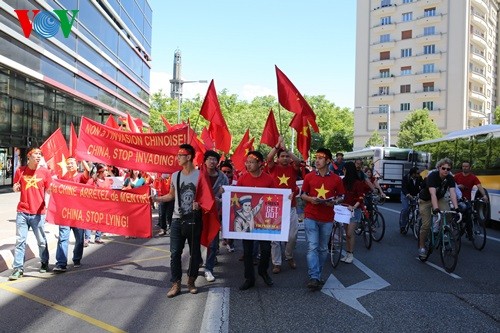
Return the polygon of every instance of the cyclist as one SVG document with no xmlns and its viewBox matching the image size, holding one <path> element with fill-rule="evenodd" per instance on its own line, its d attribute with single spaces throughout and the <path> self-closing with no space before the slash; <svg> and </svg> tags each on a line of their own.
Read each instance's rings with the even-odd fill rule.
<svg viewBox="0 0 500 333">
<path fill-rule="evenodd" d="M 425 184 L 419 194 L 419 210 L 422 220 L 422 225 L 420 230 L 419 245 L 419 258 L 423 260 L 427 258 L 427 252 L 425 246 L 425 242 L 430 228 L 431 220 L 431 213 L 436 214 L 444 210 L 449 210 L 448 200 L 445 199 L 445 193 L 449 190 L 452 203 L 454 207 L 458 207 L 456 193 L 455 189 L 456 185 L 454 178 L 450 173 L 452 166 L 452 161 L 448 158 L 443 158 L 437 162 L 436 169 L 429 173 L 426 179 Z"/>
<path fill-rule="evenodd" d="M 470 161 L 462 161 L 462 172 L 457 173 L 454 177 L 456 182 L 457 186 L 462 192 L 463 197 L 469 202 L 472 200 L 471 196 L 471 192 L 474 185 L 476 185 L 478 189 L 482 196 L 482 200 L 485 202 L 488 202 L 488 198 L 484 189 L 481 184 L 479 180 L 471 171 Z M 471 240 L 472 236 L 472 222 L 470 218 L 465 219 L 466 225 L 466 231 L 468 239 Z M 470 212 L 471 208 L 469 204 L 466 212 Z M 470 216 L 468 213 L 466 216 Z"/>
<path fill-rule="evenodd" d="M 408 217 L 410 201 L 416 197 L 420 191 L 423 183 L 423 178 L 419 175 L 417 167 L 412 167 L 407 175 L 404 176 L 402 182 L 401 196 L 402 209 L 399 222 L 400 228 L 400 232 L 402 235 L 405 231 L 405 227 L 408 222 Z"/>
</svg>

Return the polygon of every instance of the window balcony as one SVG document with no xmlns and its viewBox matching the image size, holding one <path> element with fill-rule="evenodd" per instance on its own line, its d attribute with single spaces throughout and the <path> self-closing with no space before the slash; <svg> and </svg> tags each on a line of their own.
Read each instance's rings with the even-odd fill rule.
<svg viewBox="0 0 500 333">
<path fill-rule="evenodd" d="M 417 2 L 420 7 L 428 7 L 434 5 L 438 5 L 442 3 L 442 0 L 418 0 Z"/>
<path fill-rule="evenodd" d="M 394 83 L 395 79 L 394 75 L 387 77 L 383 77 L 377 76 L 372 78 L 370 83 L 376 85 L 382 85 L 386 86 L 386 85 Z"/>
<path fill-rule="evenodd" d="M 425 62 L 428 61 L 434 61 L 438 60 L 442 58 L 442 52 L 440 51 L 438 51 L 434 53 L 424 54 L 425 53 L 416 54 L 414 58 L 417 61 Z"/>
<path fill-rule="evenodd" d="M 393 39 L 392 41 L 385 42 L 381 42 L 373 43 L 371 46 L 371 50 L 378 52 L 385 50 L 388 50 L 394 48 L 396 43 Z"/>
<path fill-rule="evenodd" d="M 440 23 L 443 19 L 443 14 L 437 14 L 434 16 L 424 16 L 417 18 L 416 23 L 421 26 L 428 25 L 434 25 Z"/>
<path fill-rule="evenodd" d="M 481 10 L 482 12 L 486 13 L 490 12 L 488 11 L 490 10 L 488 6 L 487 1 L 483 0 L 471 0 L 471 4 L 475 6 Z"/>
<path fill-rule="evenodd" d="M 432 35 L 418 35 L 415 37 L 415 41 L 420 44 L 424 44 L 435 43 L 441 41 L 443 33 L 436 33 Z"/>
<path fill-rule="evenodd" d="M 471 98 L 481 102 L 482 103 L 487 102 L 487 98 L 486 97 L 483 93 L 471 90 L 469 90 L 469 93 Z"/>
<path fill-rule="evenodd" d="M 415 75 L 415 80 L 419 81 L 420 82 L 434 81 L 440 79 L 441 77 L 441 71 L 436 71 L 427 73 L 421 72 L 416 72 Z"/>
<path fill-rule="evenodd" d="M 389 4 L 391 5 L 383 6 L 379 6 L 373 9 L 373 14 L 381 16 L 386 16 L 389 14 L 394 14 L 396 11 L 397 5 L 395 4 Z"/>
<path fill-rule="evenodd" d="M 384 59 L 386 60 L 375 59 L 370 62 L 374 64 L 376 65 L 374 66 L 381 67 L 388 67 L 394 65 L 395 63 L 396 58 L 392 57 L 394 58 Z"/>
<path fill-rule="evenodd" d="M 478 26 L 483 30 L 487 31 L 488 30 L 488 26 L 486 20 L 484 16 L 479 14 L 480 13 L 473 12 L 471 16 L 472 20 L 471 20 L 473 24 Z"/>
<path fill-rule="evenodd" d="M 393 101 L 394 99 L 395 94 L 393 93 L 387 93 L 389 94 L 381 93 L 377 93 L 370 96 L 370 105 L 378 104 L 382 103 L 383 104 Z"/>
<path fill-rule="evenodd" d="M 418 99 L 427 100 L 428 100 L 440 97 L 441 95 L 441 91 L 440 89 L 436 89 L 432 91 L 426 91 L 422 90 L 416 91 L 414 93 L 414 97 Z"/>
<path fill-rule="evenodd" d="M 394 31 L 396 28 L 396 23 L 391 23 L 389 24 L 383 24 L 385 25 L 380 24 L 373 27 L 372 26 L 372 31 L 376 34 L 378 35 L 389 32 Z"/>
<path fill-rule="evenodd" d="M 471 79 L 477 82 L 482 84 L 483 85 L 487 85 L 487 81 L 485 75 L 482 73 L 477 71 L 471 70 L 470 69 Z"/>
<path fill-rule="evenodd" d="M 487 49 L 488 47 L 488 45 L 485 36 L 483 36 L 485 35 L 475 31 L 471 34 L 473 36 L 471 36 L 472 41 L 483 47 L 481 48 Z"/>
<path fill-rule="evenodd" d="M 477 63 L 481 66 L 486 67 L 488 64 L 486 59 L 481 53 L 473 52 L 471 54 L 471 59 L 475 62 Z"/>
</svg>

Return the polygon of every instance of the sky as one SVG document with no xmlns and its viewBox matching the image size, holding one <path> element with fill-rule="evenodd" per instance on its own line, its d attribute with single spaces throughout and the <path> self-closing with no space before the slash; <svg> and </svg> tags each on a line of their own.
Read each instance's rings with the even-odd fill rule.
<svg viewBox="0 0 500 333">
<path fill-rule="evenodd" d="M 153 11 L 151 93 L 162 89 L 169 97 L 175 49 L 180 49 L 182 56 L 182 68 L 181 79 L 186 80 L 213 80 L 217 91 L 227 89 L 229 94 L 236 94 L 240 100 L 252 100 L 255 96 L 277 95 L 275 65 L 283 71 L 303 95 L 323 95 L 337 106 L 354 108 L 355 38 L 356 29 L 355 20 L 356 0 L 343 1 L 321 0 L 306 1 L 290 0 L 254 0 L 250 1 L 230 0 L 203 0 L 181 1 L 149 0 Z M 209 83 L 186 83 L 183 87 L 184 98 L 191 98 L 199 93 L 203 99 Z"/>
</svg>

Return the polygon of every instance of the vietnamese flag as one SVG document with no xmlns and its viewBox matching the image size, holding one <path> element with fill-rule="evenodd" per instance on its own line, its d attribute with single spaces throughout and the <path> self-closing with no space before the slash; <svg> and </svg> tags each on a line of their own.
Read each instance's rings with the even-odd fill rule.
<svg viewBox="0 0 500 333">
<path fill-rule="evenodd" d="M 266 121 L 266 122 L 262 135 L 261 140 L 261 144 L 265 144 L 271 147 L 273 147 L 278 143 L 279 139 L 279 133 L 275 119 L 272 109 L 270 109 L 270 112 Z"/>
<path fill-rule="evenodd" d="M 200 115 L 204 117 L 209 123 L 209 132 L 211 137 L 215 139 L 215 148 L 228 153 L 230 149 L 232 138 L 225 120 L 222 114 L 214 85 L 214 81 L 212 80 L 209 86 L 204 100 L 200 110 Z"/>
<path fill-rule="evenodd" d="M 118 129 L 120 128 L 118 124 L 114 118 L 114 116 L 110 114 L 108 117 L 107 122 L 106 120 L 105 125 L 113 128 Z"/>
<path fill-rule="evenodd" d="M 74 126 L 72 122 L 71 123 L 70 133 L 69 152 L 71 157 L 75 157 L 76 151 L 77 141 L 78 139 L 76 131 Z"/>
<path fill-rule="evenodd" d="M 208 131 L 208 130 L 205 126 L 202 130 L 201 135 L 201 139 L 204 145 L 207 150 L 213 150 L 215 146 L 214 142 Z"/>
<path fill-rule="evenodd" d="M 139 128 L 134 120 L 134 118 L 129 114 L 127 114 L 127 120 L 126 124 L 128 125 L 128 129 L 133 133 L 141 133 L 141 132 Z"/>
<path fill-rule="evenodd" d="M 302 156 L 303 160 L 307 160 L 309 156 L 309 152 L 311 144 L 311 132 L 308 124 L 306 118 L 300 116 L 300 114 L 296 114 L 292 119 L 291 124 L 290 122 L 290 127 L 294 128 L 297 132 L 297 147 Z"/>
<path fill-rule="evenodd" d="M 249 151 L 253 150 L 253 146 L 254 138 L 250 139 L 249 136 L 249 129 L 247 129 L 239 144 L 236 148 L 231 158 L 231 159 L 236 170 L 242 171 L 245 170 L 245 166 L 246 156 Z"/>
<path fill-rule="evenodd" d="M 41 146 L 40 148 L 42 151 L 45 160 L 49 169 L 53 171 L 60 179 L 67 173 L 66 160 L 70 156 L 68 149 L 67 143 L 62 133 L 61 128 L 58 128 Z"/>
<path fill-rule="evenodd" d="M 206 169 L 202 168 L 200 171 L 196 192 L 195 201 L 199 204 L 202 211 L 202 232 L 200 242 L 201 245 L 208 247 L 220 230 L 220 223 L 218 215 L 217 207 Z"/>
<path fill-rule="evenodd" d="M 316 123 L 316 116 L 314 112 L 310 106 L 298 90 L 283 72 L 276 66 L 275 66 L 277 78 L 277 82 L 278 98 L 279 102 L 283 107 L 289 111 L 294 113 L 300 115 L 308 121 L 314 130 L 317 134 L 319 131 L 318 125 Z"/>
<path fill-rule="evenodd" d="M 161 114 L 161 118 L 166 128 L 166 131 L 169 131 L 172 127 L 172 126 L 166 118 L 162 115 Z"/>
</svg>

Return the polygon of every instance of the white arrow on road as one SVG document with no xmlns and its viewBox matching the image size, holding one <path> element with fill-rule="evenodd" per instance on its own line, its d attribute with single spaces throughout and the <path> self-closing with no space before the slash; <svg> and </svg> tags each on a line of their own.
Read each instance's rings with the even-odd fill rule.
<svg viewBox="0 0 500 333">
<path fill-rule="evenodd" d="M 332 297 L 353 308 L 372 318 L 373 317 L 363 306 L 357 299 L 361 297 L 382 289 L 389 286 L 390 284 L 363 264 L 359 260 L 354 259 L 353 264 L 365 273 L 369 278 L 346 288 L 332 273 L 321 290 L 325 294 Z"/>
</svg>

